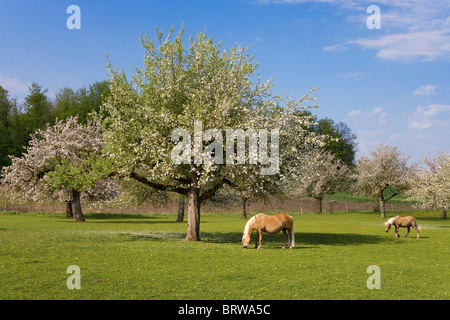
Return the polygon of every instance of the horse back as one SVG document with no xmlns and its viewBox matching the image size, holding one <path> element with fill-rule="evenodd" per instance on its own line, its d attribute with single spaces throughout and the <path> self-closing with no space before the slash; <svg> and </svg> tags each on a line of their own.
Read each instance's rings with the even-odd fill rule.
<svg viewBox="0 0 450 320">
<path fill-rule="evenodd" d="M 398 224 L 402 227 L 408 227 L 410 226 L 415 227 L 416 225 L 416 219 L 412 216 L 408 216 L 404 217 L 400 217 L 399 221 L 400 223 Z"/>
<path fill-rule="evenodd" d="M 282 213 L 275 216 L 280 216 L 284 223 L 286 228 L 289 230 L 293 223 L 293 217 L 287 214 Z"/>
<path fill-rule="evenodd" d="M 255 226 L 259 229 L 269 233 L 275 233 L 279 232 L 284 229 L 290 229 L 293 223 L 293 219 L 292 216 L 282 213 L 280 214 L 272 215 L 268 215 L 260 214 L 254 217 L 256 221 Z"/>
</svg>

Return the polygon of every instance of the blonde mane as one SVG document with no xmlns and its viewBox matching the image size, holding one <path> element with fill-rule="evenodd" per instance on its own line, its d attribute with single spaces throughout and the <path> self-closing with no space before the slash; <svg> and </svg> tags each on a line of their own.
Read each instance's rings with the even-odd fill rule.
<svg viewBox="0 0 450 320">
<path fill-rule="evenodd" d="M 388 220 L 385 224 L 385 225 L 390 224 L 392 225 L 393 224 L 395 220 L 398 216 L 394 217 L 393 217 Z"/>
<path fill-rule="evenodd" d="M 252 228 L 253 224 L 254 221 L 256 216 L 254 216 L 250 218 L 247 222 L 244 229 L 244 235 L 247 236 L 250 231 L 250 228 Z"/>
</svg>

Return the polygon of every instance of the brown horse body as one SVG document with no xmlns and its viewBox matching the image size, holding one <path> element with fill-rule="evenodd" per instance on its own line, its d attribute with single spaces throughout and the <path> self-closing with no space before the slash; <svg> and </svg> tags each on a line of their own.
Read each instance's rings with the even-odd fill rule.
<svg viewBox="0 0 450 320">
<path fill-rule="evenodd" d="M 292 216 L 286 214 L 266 215 L 261 213 L 256 215 L 249 219 L 245 227 L 242 240 L 244 248 L 248 248 L 248 246 L 251 240 L 251 235 L 254 230 L 257 230 L 255 241 L 255 248 L 262 249 L 262 236 L 263 232 L 271 234 L 277 233 L 281 231 L 284 233 L 285 243 L 283 248 L 287 248 L 288 235 L 285 233 L 288 232 L 289 236 L 289 247 L 293 248 L 295 244 L 293 224 L 294 224 Z M 258 237 L 259 239 L 259 247 L 258 244 Z"/>
<path fill-rule="evenodd" d="M 405 236 L 406 238 L 410 232 L 410 228 L 413 227 L 416 232 L 417 236 L 417 238 L 419 238 L 418 225 L 415 218 L 411 216 L 401 217 L 402 216 L 397 216 L 389 219 L 385 224 L 386 227 L 385 232 L 389 231 L 392 225 L 396 226 L 395 227 L 396 236 L 394 237 L 400 237 L 399 233 L 398 232 L 400 227 L 407 228 L 407 232 Z"/>
</svg>

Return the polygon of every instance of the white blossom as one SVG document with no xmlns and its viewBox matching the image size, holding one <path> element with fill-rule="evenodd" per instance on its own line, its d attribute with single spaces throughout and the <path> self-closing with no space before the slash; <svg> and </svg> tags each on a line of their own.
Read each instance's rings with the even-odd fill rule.
<svg viewBox="0 0 450 320">
<path fill-rule="evenodd" d="M 425 166 L 418 168 L 410 178 L 410 189 L 406 192 L 409 196 L 409 200 L 416 201 L 418 206 L 424 208 L 440 208 L 444 212 L 443 217 L 446 217 L 446 211 L 448 210 L 450 202 L 450 154 L 448 153 L 442 152 L 434 158 L 425 158 L 423 162 Z"/>
</svg>

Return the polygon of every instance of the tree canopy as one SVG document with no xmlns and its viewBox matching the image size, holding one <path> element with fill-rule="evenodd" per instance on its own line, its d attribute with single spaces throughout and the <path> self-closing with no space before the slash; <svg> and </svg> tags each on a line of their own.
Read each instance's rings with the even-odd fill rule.
<svg viewBox="0 0 450 320">
<path fill-rule="evenodd" d="M 62 200 L 70 201 L 74 205 L 73 216 L 75 221 L 84 221 L 81 208 L 80 199 L 81 193 L 94 186 L 97 182 L 108 177 L 112 167 L 112 160 L 102 156 L 103 143 L 100 131 L 100 126 L 91 121 L 84 125 L 77 122 L 77 117 L 69 117 L 66 121 L 58 120 L 53 126 L 49 125 L 44 129 L 39 129 L 33 134 L 25 153 L 20 157 L 11 157 L 12 164 L 2 169 L 1 179 L 2 191 L 10 198 L 18 201 L 29 200 L 39 201 L 58 197 Z"/>
<path fill-rule="evenodd" d="M 321 138 L 309 129 L 314 117 L 297 112 L 309 108 L 303 104 L 313 99 L 309 93 L 300 99 L 282 98 L 273 94 L 271 81 L 262 82 L 255 72 L 257 67 L 246 48 L 237 46 L 227 49 L 204 33 L 191 36 L 187 48 L 183 42 L 183 27 L 174 38 L 172 28 L 163 40 L 163 33 L 157 30 L 155 39 L 151 40 L 145 35 L 141 37 L 144 54 L 143 69 L 135 68 L 135 75 L 128 79 L 124 72 L 115 69 L 108 63 L 108 70 L 111 93 L 101 109 L 107 153 L 116 160 L 119 172 L 157 190 L 174 192 L 188 196 L 188 227 L 186 240 L 200 240 L 200 204 L 210 198 L 224 185 L 238 187 L 239 177 L 245 176 L 260 190 L 273 186 L 296 172 L 304 151 L 321 142 Z M 239 133 L 245 134 L 241 144 L 247 152 L 239 152 Z"/>
<path fill-rule="evenodd" d="M 443 211 L 442 218 L 446 220 L 450 201 L 450 154 L 443 152 L 432 158 L 433 157 L 425 158 L 423 161 L 424 166 L 415 171 L 410 178 L 410 188 L 406 192 L 409 196 L 411 200 L 416 201 L 416 203 L 419 207 L 426 208 L 440 209 Z"/>
<path fill-rule="evenodd" d="M 381 144 L 371 151 L 369 155 L 364 155 L 358 160 L 358 164 L 356 168 L 355 183 L 353 187 L 356 193 L 372 197 L 378 201 L 382 218 L 386 218 L 385 209 L 385 203 L 401 192 L 408 188 L 411 168 L 408 164 L 409 156 L 402 155 L 397 146 L 392 146 Z M 384 193 L 389 189 L 392 191 L 392 195 L 388 196 Z"/>
</svg>

